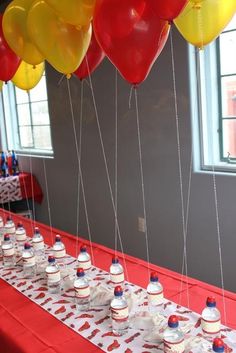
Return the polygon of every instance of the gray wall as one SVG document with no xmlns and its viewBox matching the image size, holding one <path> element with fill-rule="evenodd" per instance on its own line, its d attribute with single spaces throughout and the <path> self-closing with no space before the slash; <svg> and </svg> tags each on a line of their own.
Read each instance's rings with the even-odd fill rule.
<svg viewBox="0 0 236 353">
<path fill-rule="evenodd" d="M 140 87 L 138 93 L 146 201 L 151 262 L 181 272 L 183 240 L 176 132 L 170 42 L 166 46 L 147 79 Z M 53 145 L 55 154 L 54 159 L 46 160 L 50 202 L 53 226 L 75 234 L 76 230 L 76 204 L 78 171 L 66 80 L 58 87 L 60 74 L 48 67 L 48 91 L 51 117 Z M 119 78 L 118 85 L 118 218 L 125 252 L 146 259 L 145 234 L 138 231 L 138 217 L 143 215 L 135 106 L 133 98 L 130 110 L 128 106 L 130 87 L 123 79 Z M 82 152 L 82 166 L 86 198 L 92 237 L 93 241 L 112 247 L 114 243 L 114 218 L 96 122 L 93 104 L 89 87 L 85 84 L 84 112 Z M 189 275 L 220 286 L 220 273 L 212 176 L 194 173 L 192 177 L 187 246 Z M 115 91 L 115 68 L 106 60 L 92 76 L 95 95 L 111 180 L 114 187 Z M 187 44 L 178 34 L 174 32 L 174 48 L 176 68 L 177 95 L 178 99 L 184 198 L 186 205 L 191 149 L 191 132 L 188 77 Z M 236 181 L 234 176 L 217 176 L 217 184 L 224 270 L 225 276 L 225 288 L 236 291 L 236 283 L 234 279 L 235 257 L 235 215 Z M 70 81 L 77 125 L 78 129 L 81 82 L 73 77 Z M 33 172 L 37 177 L 46 195 L 42 159 L 33 158 Z M 45 198 L 43 204 L 36 207 L 37 220 L 48 223 L 48 212 Z M 83 204 L 81 200 L 79 233 L 85 237 L 88 236 Z M 24 170 L 29 170 L 29 158 L 21 158 L 20 162 Z"/>
</svg>

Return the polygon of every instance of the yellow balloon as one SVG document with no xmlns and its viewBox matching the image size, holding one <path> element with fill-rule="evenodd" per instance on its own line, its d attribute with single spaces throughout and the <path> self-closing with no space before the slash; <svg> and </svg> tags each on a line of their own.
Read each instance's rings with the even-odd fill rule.
<svg viewBox="0 0 236 353">
<path fill-rule="evenodd" d="M 32 39 L 39 49 L 43 54 L 48 62 L 58 71 L 67 75 L 73 73 L 78 67 L 82 61 L 86 53 L 90 43 L 92 30 L 91 29 L 91 25 L 88 25 L 79 29 L 72 25 L 66 23 L 57 16 L 50 6 L 49 7 L 45 1 L 41 0 L 35 2 L 29 12 L 28 19 L 28 29 Z"/>
<path fill-rule="evenodd" d="M 31 40 L 28 34 L 27 27 L 27 20 L 28 12 L 34 0 L 13 0 L 6 9 L 3 16 L 3 23 L 2 21 L 4 35 L 7 42 L 13 51 L 23 60 L 28 63 L 34 65 L 41 63 L 44 59 L 42 55 Z"/>
<path fill-rule="evenodd" d="M 187 5 L 178 17 L 173 21 L 182 35 L 188 42 L 200 48 L 202 48 L 217 38 L 230 21 L 236 12 L 236 0 L 190 0 Z"/>
<path fill-rule="evenodd" d="M 91 21 L 93 16 L 95 5 L 95 1 L 97 0 L 46 0 L 46 1 L 62 19 L 66 22 L 76 26 L 83 26 L 89 24 Z"/>
<path fill-rule="evenodd" d="M 44 62 L 41 63 L 35 66 L 34 66 L 23 61 L 22 61 L 16 73 L 12 79 L 11 81 L 19 88 L 27 91 L 35 87 L 39 82 L 44 72 L 45 67 Z"/>
<path fill-rule="evenodd" d="M 0 80 L 0 91 L 2 91 L 3 85 L 3 81 Z"/>
</svg>

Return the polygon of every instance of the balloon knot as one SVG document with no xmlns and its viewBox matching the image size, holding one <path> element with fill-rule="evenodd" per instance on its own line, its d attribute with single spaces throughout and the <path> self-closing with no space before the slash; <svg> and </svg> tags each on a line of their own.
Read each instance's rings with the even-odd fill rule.
<svg viewBox="0 0 236 353">
<path fill-rule="evenodd" d="M 69 79 L 71 78 L 71 74 L 66 74 L 66 78 Z"/>
<path fill-rule="evenodd" d="M 33 69 L 36 69 L 36 65 L 33 65 Z"/>
</svg>

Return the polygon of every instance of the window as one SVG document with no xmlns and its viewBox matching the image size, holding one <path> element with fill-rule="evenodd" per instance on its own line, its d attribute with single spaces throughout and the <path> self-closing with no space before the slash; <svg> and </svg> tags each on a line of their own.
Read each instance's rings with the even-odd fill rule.
<svg viewBox="0 0 236 353">
<path fill-rule="evenodd" d="M 4 87 L 2 94 L 1 104 L 0 108 L 2 112 L 0 120 L 2 145 L 3 149 L 15 150 L 20 154 L 28 154 L 49 155 L 53 155 L 51 136 L 50 120 L 48 108 L 48 103 L 46 81 L 45 73 L 37 86 L 28 92 L 17 88 L 10 82 L 6 85 Z"/>
<path fill-rule="evenodd" d="M 200 51 L 190 45 L 189 49 L 191 100 L 193 135 L 194 150 L 195 158 L 194 157 L 195 170 L 212 170 L 212 164 L 216 170 L 230 172 L 236 172 L 236 16 L 235 16 L 216 41 L 207 46 L 204 50 Z"/>
</svg>

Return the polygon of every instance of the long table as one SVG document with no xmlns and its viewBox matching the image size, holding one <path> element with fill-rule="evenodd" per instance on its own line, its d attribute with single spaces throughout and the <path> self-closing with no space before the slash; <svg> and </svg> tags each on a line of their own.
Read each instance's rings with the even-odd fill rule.
<svg viewBox="0 0 236 353">
<path fill-rule="evenodd" d="M 43 310 L 37 305 L 21 294 L 3 280 L 0 280 L 0 344 L 1 352 L 8 353 L 53 353 L 51 352 L 63 353 L 67 351 L 73 353 L 82 351 L 88 353 L 101 352 L 101 350 L 66 326 Z M 150 269 L 158 272 L 160 280 L 164 287 L 165 297 L 184 306 L 187 306 L 187 291 L 189 296 L 190 308 L 195 311 L 200 313 L 205 304 L 206 297 L 211 294 L 215 295 L 219 309 L 223 312 L 222 293 L 221 289 L 194 279 L 189 278 L 183 282 L 181 275 L 172 271 L 151 264 Z M 35 225 L 39 227 L 48 245 L 52 245 L 56 234 L 60 234 L 66 247 L 68 255 L 76 256 L 76 238 L 73 236 L 57 229 L 53 229 L 41 223 L 34 224 L 30 220 L 11 214 L 12 217 L 15 222 L 22 221 L 26 229 L 29 236 L 31 236 Z M 130 282 L 134 283 L 144 288 L 146 287 L 148 280 L 148 264 L 144 261 L 125 254 L 126 264 Z M 111 249 L 95 243 L 92 246 L 96 266 L 104 270 L 108 270 L 114 253 Z M 236 294 L 226 291 L 225 296 L 227 316 L 227 327 L 236 328 Z M 89 248 L 90 244 L 86 239 L 78 238 L 79 244 L 85 243 Z M 5 217 L 11 213 L 0 209 L 0 215 Z M 118 254 L 121 258 L 123 254 Z"/>
</svg>

